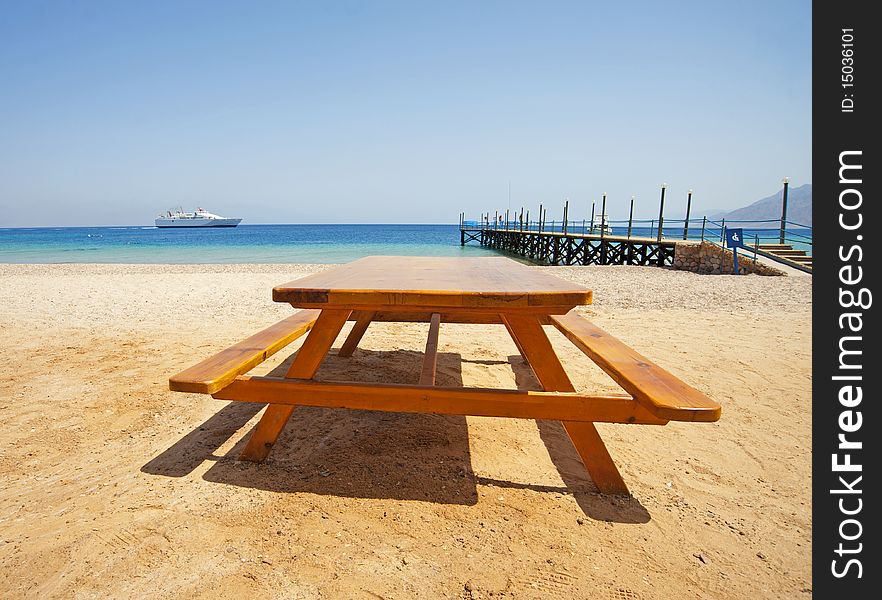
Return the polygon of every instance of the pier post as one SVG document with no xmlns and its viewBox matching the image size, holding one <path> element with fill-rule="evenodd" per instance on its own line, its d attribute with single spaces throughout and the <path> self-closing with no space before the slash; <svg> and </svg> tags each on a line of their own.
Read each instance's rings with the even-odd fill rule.
<svg viewBox="0 0 882 600">
<path fill-rule="evenodd" d="M 722 218 L 721 221 L 720 242 L 721 246 L 722 245 L 725 239 L 725 218 Z"/>
<path fill-rule="evenodd" d="M 633 216 L 634 200 L 634 196 L 632 195 L 630 203 L 630 208 L 628 225 L 627 236 L 630 239 L 632 231 Z"/>
<path fill-rule="evenodd" d="M 684 226 L 684 232 L 683 239 L 686 240 L 688 239 L 688 231 L 689 223 L 691 208 L 691 201 L 693 192 L 691 188 L 688 192 L 686 216 Z"/>
<path fill-rule="evenodd" d="M 605 192 L 602 197 L 602 203 L 600 221 L 601 219 L 600 230 L 600 264 L 605 266 L 607 256 L 605 238 L 605 226 L 604 228 L 606 212 L 605 214 L 606 198 L 607 196 Z"/>
<path fill-rule="evenodd" d="M 593 230 L 594 226 L 595 214 L 595 202 L 593 201 L 592 200 L 591 218 L 590 223 L 590 228 L 589 232 L 590 234 Z"/>
<path fill-rule="evenodd" d="M 663 218 L 664 204 L 666 185 L 664 182 L 661 187 L 660 207 L 659 220 L 659 225 L 657 239 L 660 243 L 663 235 Z"/>
<path fill-rule="evenodd" d="M 539 207 L 538 224 L 538 232 L 540 233 L 542 232 L 543 220 L 543 206 L 541 202 Z"/>
<path fill-rule="evenodd" d="M 705 230 L 707 219 L 706 215 L 705 217 L 704 215 L 702 222 L 701 235 L 701 241 L 704 241 L 705 234 Z"/>
<path fill-rule="evenodd" d="M 783 245 L 785 242 L 785 235 L 787 211 L 788 196 L 789 178 L 785 177 L 783 181 L 782 212 L 780 227 L 780 236 L 779 243 Z"/>
<path fill-rule="evenodd" d="M 562 231 L 563 235 L 567 233 L 568 217 L 568 206 L 569 202 L 566 198 L 563 215 Z"/>
<path fill-rule="evenodd" d="M 507 231 L 509 228 L 509 209 L 507 209 L 505 213 L 505 224 L 504 229 Z"/>
</svg>

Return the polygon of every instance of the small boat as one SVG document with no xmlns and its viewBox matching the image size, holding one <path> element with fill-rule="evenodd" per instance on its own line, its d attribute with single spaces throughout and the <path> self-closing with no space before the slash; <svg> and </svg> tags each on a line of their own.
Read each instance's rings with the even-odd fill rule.
<svg viewBox="0 0 882 600">
<path fill-rule="evenodd" d="M 601 215 L 600 222 L 592 225 L 590 229 L 589 234 L 596 235 L 612 235 L 612 228 L 609 224 L 608 216 L 604 214 L 605 215 Z"/>
<path fill-rule="evenodd" d="M 197 208 L 195 212 L 191 213 L 184 212 L 182 208 L 177 209 L 179 210 L 169 211 L 160 215 L 155 221 L 155 227 L 160 228 L 187 227 L 235 227 L 241 222 L 242 218 L 227 218 L 208 212 L 201 208 Z"/>
</svg>

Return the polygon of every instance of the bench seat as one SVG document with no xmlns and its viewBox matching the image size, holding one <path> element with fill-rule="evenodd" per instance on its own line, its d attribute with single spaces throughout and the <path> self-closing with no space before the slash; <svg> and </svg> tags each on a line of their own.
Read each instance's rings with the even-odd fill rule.
<svg viewBox="0 0 882 600">
<path fill-rule="evenodd" d="M 720 405 L 649 360 L 575 312 L 550 316 L 550 322 L 625 390 L 657 417 L 669 420 L 711 422 L 719 420 L 721 412 Z"/>
<path fill-rule="evenodd" d="M 301 310 L 295 314 L 210 357 L 170 378 L 169 389 L 173 391 L 212 394 L 232 383 L 237 376 L 245 373 L 312 329 L 320 310 Z"/>
</svg>

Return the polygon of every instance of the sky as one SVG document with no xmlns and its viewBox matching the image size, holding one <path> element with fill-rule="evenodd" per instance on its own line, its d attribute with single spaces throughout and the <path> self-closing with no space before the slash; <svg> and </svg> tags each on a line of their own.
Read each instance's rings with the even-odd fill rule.
<svg viewBox="0 0 882 600">
<path fill-rule="evenodd" d="M 777 191 L 786 175 L 795 186 L 811 182 L 811 5 L 807 2 L 273 2 L 175 1 L 130 2 L 4 0 L 0 2 L 0 227 L 151 224 L 157 214 L 173 207 L 202 208 L 249 223 L 449 223 L 497 210 L 548 207 L 548 219 L 560 219 L 566 198 L 572 219 L 588 218 L 591 203 L 607 193 L 609 218 L 627 218 L 630 196 L 635 195 L 635 217 L 657 217 L 660 185 L 667 183 L 665 217 L 682 219 L 688 189 L 694 189 L 693 215 L 743 206 Z"/>
</svg>

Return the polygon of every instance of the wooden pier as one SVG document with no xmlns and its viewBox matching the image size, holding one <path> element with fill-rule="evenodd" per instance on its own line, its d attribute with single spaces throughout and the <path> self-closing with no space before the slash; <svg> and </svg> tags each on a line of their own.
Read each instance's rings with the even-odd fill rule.
<svg viewBox="0 0 882 600">
<path fill-rule="evenodd" d="M 783 179 L 782 214 L 780 219 L 735 220 L 727 223 L 724 217 L 718 222 L 703 216 L 700 220 L 691 218 L 693 190 L 687 192 L 685 219 L 667 219 L 664 214 L 667 183 L 660 186 L 658 219 L 634 219 L 635 197 L 631 197 L 628 221 L 613 221 L 606 216 L 607 195 L 603 194 L 598 215 L 595 211 L 595 201 L 591 203 L 590 220 L 572 221 L 569 209 L 569 199 L 564 202 L 562 220 L 548 222 L 546 206 L 540 204 L 532 220 L 528 209 L 481 212 L 479 220 L 467 222 L 464 211 L 459 214 L 460 241 L 462 246 L 474 241 L 485 247 L 520 256 L 540 264 L 555 265 L 631 265 L 674 266 L 676 244 L 707 241 L 723 248 L 725 243 L 727 227 L 740 229 L 747 242 L 744 247 L 753 253 L 811 273 L 812 227 L 787 220 L 788 178 Z M 768 229 L 774 228 L 775 236 L 770 244 Z"/>
<path fill-rule="evenodd" d="M 461 245 L 474 241 L 485 247 L 509 252 L 542 264 L 555 265 L 642 265 L 673 266 L 676 241 L 667 239 L 657 239 L 645 237 L 626 237 L 611 235 L 542 231 L 519 229 L 503 229 L 488 227 L 470 227 L 460 225 Z"/>
</svg>

